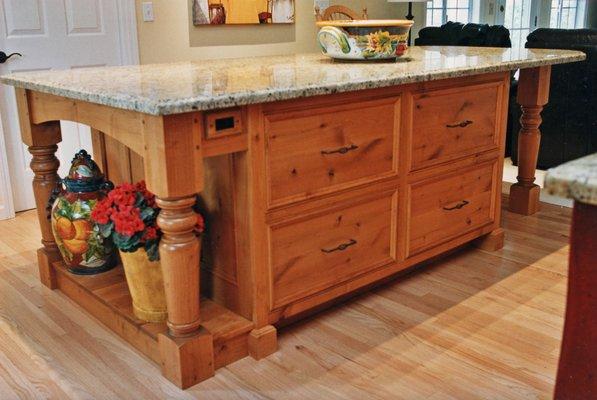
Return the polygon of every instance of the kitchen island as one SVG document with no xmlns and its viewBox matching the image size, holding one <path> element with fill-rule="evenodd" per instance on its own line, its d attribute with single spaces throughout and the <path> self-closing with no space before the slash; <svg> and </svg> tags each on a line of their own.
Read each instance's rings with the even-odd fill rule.
<svg viewBox="0 0 597 400">
<path fill-rule="evenodd" d="M 17 74 L 2 77 L 2 82 L 16 86 L 22 137 L 32 155 L 33 184 L 44 246 L 38 251 L 40 279 L 48 288 L 60 290 L 161 366 L 164 375 L 183 388 L 213 376 L 214 370 L 249 355 L 259 360 L 277 350 L 277 326 L 469 242 L 488 250 L 500 249 L 504 239 L 500 223 L 501 184 L 511 70 L 521 68 L 518 98 L 522 108 L 518 182 L 511 188 L 510 210 L 529 215 L 537 210 L 539 188 L 534 183 L 541 109 L 548 102 L 550 65 L 583 60 L 584 54 L 576 51 L 442 47 L 412 47 L 407 58 L 394 63 L 339 63 L 315 54 Z M 162 210 L 157 222 L 164 233 L 160 248 L 168 311 L 168 324 L 145 323 L 134 318 L 122 267 L 97 276 L 74 276 L 64 269 L 44 209 L 58 179 L 55 153 L 61 137 L 59 120 L 77 121 L 92 127 L 95 160 L 113 182 L 144 178 Z M 200 257 L 192 207 L 199 192 L 208 227 Z"/>
</svg>

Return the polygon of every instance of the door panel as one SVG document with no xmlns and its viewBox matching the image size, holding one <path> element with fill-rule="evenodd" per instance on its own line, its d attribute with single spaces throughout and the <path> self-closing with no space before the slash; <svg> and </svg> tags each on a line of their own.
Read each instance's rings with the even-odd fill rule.
<svg viewBox="0 0 597 400">
<path fill-rule="evenodd" d="M 22 36 L 44 35 L 46 31 L 43 9 L 41 0 L 4 0 L 4 20 L 6 24 L 6 38 L 12 38 Z"/>
<path fill-rule="evenodd" d="M 68 34 L 71 35 L 95 33 L 102 33 L 103 29 L 103 25 L 101 13 L 101 6 L 99 0 L 65 0 L 66 13 L 67 29 Z"/>
<path fill-rule="evenodd" d="M 23 71 L 81 68 L 123 64 L 121 52 L 118 0 L 0 0 L 0 50 L 10 53 L 19 51 L 24 57 L 13 57 L 4 64 L 0 64 L 0 74 Z M 30 155 L 20 139 L 20 129 L 17 117 L 14 91 L 13 87 L 3 86 L 0 98 L 0 115 L 2 119 L 15 210 L 19 211 L 35 207 L 31 185 L 32 173 L 29 167 Z M 61 124 L 63 141 L 60 145 L 57 155 L 61 163 L 59 174 L 64 176 L 75 152 L 82 148 L 91 153 L 91 140 L 89 127 L 64 120 Z"/>
</svg>

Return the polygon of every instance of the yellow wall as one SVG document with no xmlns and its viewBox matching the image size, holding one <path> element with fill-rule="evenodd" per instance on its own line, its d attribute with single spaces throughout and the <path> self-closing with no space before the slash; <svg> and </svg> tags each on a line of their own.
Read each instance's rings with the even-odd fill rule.
<svg viewBox="0 0 597 400">
<path fill-rule="evenodd" d="M 314 23 L 313 4 L 312 0 L 296 0 L 296 23 L 290 25 L 282 24 L 262 26 L 258 25 L 236 26 L 215 26 L 193 27 L 191 19 L 191 0 L 153 0 L 155 21 L 151 22 L 143 22 L 141 12 L 141 4 L 143 0 L 136 0 L 140 57 L 142 63 L 151 63 L 221 58 L 229 58 L 313 52 L 319 51 L 315 39 L 317 30 Z M 385 0 L 365 0 L 370 18 L 403 18 L 406 12 L 406 5 L 397 3 L 389 3 Z M 361 9 L 362 0 L 342 0 L 340 1 L 331 1 L 331 4 L 343 4 L 357 10 Z"/>
</svg>

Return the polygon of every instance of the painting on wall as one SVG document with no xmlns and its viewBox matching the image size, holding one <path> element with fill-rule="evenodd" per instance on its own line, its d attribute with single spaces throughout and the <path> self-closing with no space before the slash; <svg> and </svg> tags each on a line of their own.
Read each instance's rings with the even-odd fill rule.
<svg viewBox="0 0 597 400">
<path fill-rule="evenodd" d="M 295 20 L 295 0 L 193 0 L 193 22 L 194 26 L 211 25 L 257 24 L 292 24 Z"/>
</svg>

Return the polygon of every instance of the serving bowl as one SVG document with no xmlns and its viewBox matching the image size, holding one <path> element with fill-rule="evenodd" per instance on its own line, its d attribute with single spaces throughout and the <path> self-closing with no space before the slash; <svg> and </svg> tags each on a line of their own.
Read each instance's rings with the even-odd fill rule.
<svg viewBox="0 0 597 400">
<path fill-rule="evenodd" d="M 386 60 L 395 59 L 404 55 L 408 49 L 407 42 L 408 34 L 414 22 L 409 20 L 336 20 L 334 21 L 320 21 L 316 23 L 320 29 L 317 36 L 318 42 L 324 54 L 335 59 L 354 60 Z"/>
</svg>

